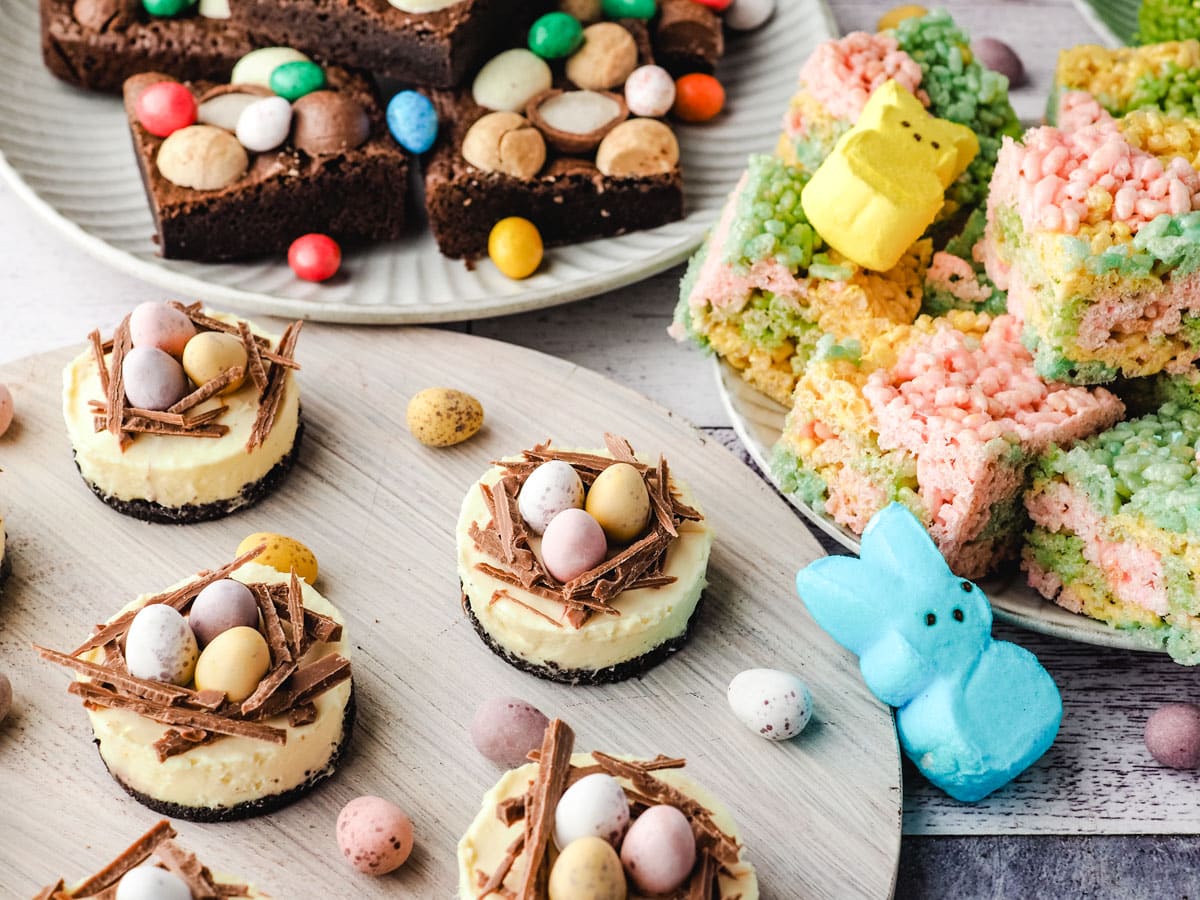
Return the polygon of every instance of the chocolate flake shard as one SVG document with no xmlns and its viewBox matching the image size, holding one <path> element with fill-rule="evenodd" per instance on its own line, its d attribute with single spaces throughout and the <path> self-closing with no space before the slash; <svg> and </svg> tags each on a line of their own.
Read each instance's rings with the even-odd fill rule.
<svg viewBox="0 0 1200 900">
<path fill-rule="evenodd" d="M 306 639 L 310 641 L 329 642 L 335 642 L 341 640 L 342 632 L 342 626 L 330 618 L 305 608 L 304 613 Z M 277 610 L 287 615 L 289 607 L 287 597 L 289 586 L 272 582 L 267 586 Z"/>
<path fill-rule="evenodd" d="M 304 607 L 302 597 L 302 589 L 298 575 L 293 565 L 290 572 L 287 600 L 291 639 L 291 650 L 294 659 L 299 659 L 306 650 L 306 630 L 304 626 Z"/>
<path fill-rule="evenodd" d="M 494 603 L 501 599 L 506 599 L 524 608 L 547 621 L 552 625 L 559 628 L 563 627 L 561 623 L 557 620 L 539 610 L 531 604 L 526 603 L 510 593 L 506 590 L 501 589 L 493 593 L 491 603 Z"/>
<path fill-rule="evenodd" d="M 267 375 L 258 343 L 255 339 L 246 322 L 239 319 L 237 324 L 238 332 L 247 353 L 248 363 L 248 373 L 252 382 L 259 391 L 261 397 L 268 384 Z"/>
<path fill-rule="evenodd" d="M 119 325 L 114 335 L 113 349 L 110 359 L 106 401 L 108 413 L 106 426 L 108 431 L 117 436 L 123 449 L 127 445 L 129 438 L 123 429 L 126 401 L 123 377 L 123 363 L 125 355 L 131 347 L 129 325 L 130 317 L 126 316 Z"/>
<path fill-rule="evenodd" d="M 526 836 L 523 831 L 507 848 L 505 856 L 490 877 L 484 872 L 477 870 L 477 878 L 480 888 L 480 892 L 477 896 L 479 900 L 495 893 L 507 898 L 516 897 L 516 893 L 503 886 L 503 882 L 509 873 L 516 860 L 522 852 L 525 845 Z"/>
<path fill-rule="evenodd" d="M 296 707 L 289 711 L 288 716 L 289 725 L 295 728 L 298 728 L 310 724 L 316 720 L 317 716 L 317 710 L 315 704 L 310 702 Z"/>
<path fill-rule="evenodd" d="M 292 653 L 273 600 L 264 584 L 254 584 L 248 586 L 254 596 L 265 627 L 267 641 L 273 667 L 293 660 Z"/>
<path fill-rule="evenodd" d="M 171 301 L 167 304 L 186 314 L 195 325 L 205 330 L 222 332 L 238 336 L 238 327 L 206 315 L 201 312 L 202 304 L 198 302 L 186 306 L 178 301 Z M 285 357 L 279 352 L 273 352 L 269 350 L 269 342 L 266 338 L 255 336 L 255 341 L 260 345 L 260 352 L 263 359 L 291 368 L 298 369 L 301 367 L 292 359 Z"/>
<path fill-rule="evenodd" d="M 107 684 L 118 690 L 130 693 L 155 703 L 167 706 L 186 705 L 201 709 L 216 709 L 224 697 L 218 697 L 216 704 L 212 703 L 212 692 L 201 693 L 169 683 L 152 681 L 135 677 L 111 667 L 94 663 L 36 645 L 32 648 L 44 659 L 73 669 L 91 679 L 98 684 Z"/>
<path fill-rule="evenodd" d="M 208 869 L 200 864 L 195 854 L 184 850 L 171 840 L 166 840 L 157 848 L 156 853 L 167 869 L 182 879 L 188 887 L 194 900 L 215 900 L 218 896 L 215 884 Z"/>
<path fill-rule="evenodd" d="M 530 790 L 530 797 L 526 807 L 524 842 L 526 865 L 516 892 L 516 900 L 534 900 L 543 895 L 548 876 L 548 845 L 554 829 L 554 813 L 566 785 L 574 742 L 574 733 L 561 719 L 555 719 L 548 726 L 544 736 L 537 776 Z"/>
<path fill-rule="evenodd" d="M 94 330 L 88 335 L 97 369 L 101 387 L 107 398 L 109 390 L 109 374 L 105 359 L 104 345 L 99 330 Z"/>
<path fill-rule="evenodd" d="M 168 408 L 168 412 L 175 413 L 183 413 L 190 410 L 211 398 L 232 383 L 243 377 L 243 367 L 236 366 L 222 372 L 184 397 Z"/>
<path fill-rule="evenodd" d="M 262 445 L 272 430 L 287 381 L 287 363 L 291 363 L 294 368 L 293 357 L 302 322 L 298 320 L 288 325 L 280 339 L 277 355 L 263 354 L 263 356 L 272 360 L 273 364 L 268 374 L 268 384 L 263 390 L 258 411 L 247 442 L 247 450 L 252 450 Z"/>
<path fill-rule="evenodd" d="M 162 843 L 175 837 L 176 832 L 167 820 L 161 820 L 124 851 L 111 863 L 76 887 L 70 895 L 79 898 L 90 897 L 118 883 L 125 874 L 148 859 Z"/>
<path fill-rule="evenodd" d="M 255 691 L 241 704 L 240 711 L 243 716 L 253 716 L 276 692 L 282 686 L 284 682 L 294 674 L 298 667 L 294 661 L 287 661 L 275 666 L 259 684 Z"/>
</svg>

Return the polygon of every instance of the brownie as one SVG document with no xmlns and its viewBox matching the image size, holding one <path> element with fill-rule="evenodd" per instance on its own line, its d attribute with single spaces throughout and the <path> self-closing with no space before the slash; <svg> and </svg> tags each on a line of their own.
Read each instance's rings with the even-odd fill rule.
<svg viewBox="0 0 1200 900">
<path fill-rule="evenodd" d="M 361 104 L 371 122 L 368 139 L 356 148 L 314 156 L 292 146 L 290 140 L 276 150 L 252 155 L 247 173 L 228 186 L 214 190 L 195 190 L 174 185 L 160 174 L 154 160 L 163 139 L 153 136 L 138 122 L 134 110 L 140 91 L 166 77 L 158 72 L 137 75 L 125 82 L 124 97 L 136 156 L 155 222 L 157 242 L 163 257 L 204 261 L 240 260 L 284 252 L 297 237 L 312 232 L 324 233 L 345 244 L 396 239 L 403 232 L 408 176 L 408 157 L 387 132 L 377 92 L 366 76 L 336 67 L 325 67 L 326 89 L 347 94 Z M 198 100 L 223 87 L 202 81 L 187 84 Z"/>
<path fill-rule="evenodd" d="M 44 63 L 52 74 L 69 83 L 90 90 L 119 93 L 126 78 L 141 72 L 159 71 L 181 80 L 227 80 L 235 62 L 256 46 L 242 28 L 226 20 L 201 17 L 194 8 L 180 17 L 158 19 L 147 14 L 139 0 L 40 0 L 41 39 Z"/>
<path fill-rule="evenodd" d="M 531 3 L 526 0 L 464 0 L 439 11 L 425 14 L 408 14 L 385 0 L 230 0 L 231 20 L 267 43 L 290 46 L 335 63 L 371 70 L 376 75 L 432 87 L 450 87 L 462 83 L 511 30 L 515 20 L 527 17 L 531 11 L 548 5 L 545 1 Z"/>
</svg>

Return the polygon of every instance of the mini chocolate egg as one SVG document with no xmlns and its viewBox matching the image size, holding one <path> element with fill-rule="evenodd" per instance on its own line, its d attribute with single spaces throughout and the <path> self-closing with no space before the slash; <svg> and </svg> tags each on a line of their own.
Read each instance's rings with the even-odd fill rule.
<svg viewBox="0 0 1200 900">
<path fill-rule="evenodd" d="M 607 554 L 607 542 L 603 528 L 590 514 L 583 510 L 571 508 L 561 512 L 551 520 L 544 533 L 541 546 L 542 560 L 550 574 L 560 581 L 566 583 L 591 569 L 604 560 Z"/>
<path fill-rule="evenodd" d="M 246 585 L 231 579 L 222 579 L 206 586 L 196 597 L 189 612 L 188 621 L 201 647 L 208 645 L 220 634 L 236 627 L 256 628 L 259 621 L 258 607 L 253 594 Z"/>
<path fill-rule="evenodd" d="M 696 844 L 694 834 L 686 816 L 675 806 L 661 805 L 650 807 L 634 820 L 627 833 L 621 847 L 620 858 L 626 872 L 640 891 L 653 895 L 670 893 L 681 887 L 688 877 L 696 861 Z"/>
<path fill-rule="evenodd" d="M 584 508 L 600 524 L 608 538 L 616 543 L 628 543 L 640 536 L 645 529 L 651 513 L 649 496 L 642 474 L 629 463 L 615 463 L 607 468 L 597 477 L 588 491 Z"/>
<path fill-rule="evenodd" d="M 429 447 L 447 447 L 462 443 L 476 434 L 482 426 L 484 419 L 483 407 L 476 398 L 464 392 L 448 388 L 429 388 L 419 392 L 410 399 L 406 411 L 406 420 L 410 431 L 417 440 Z"/>
<path fill-rule="evenodd" d="M 341 92 L 326 90 L 318 90 L 305 95 L 293 103 L 293 122 L 292 139 L 294 146 L 313 157 L 344 152 L 361 146 L 369 138 L 371 124 L 365 108 L 354 98 Z"/>
<path fill-rule="evenodd" d="M 188 393 L 188 383 L 183 368 L 173 356 L 155 347 L 134 347 L 127 352 L 122 362 L 122 377 L 127 399 L 133 407 L 150 410 L 165 411 Z"/>
<path fill-rule="evenodd" d="M 487 759 L 506 768 L 515 768 L 527 762 L 528 753 L 542 746 L 545 729 L 549 724 L 548 717 L 528 702 L 514 697 L 495 697 L 484 701 L 476 710 L 469 728 L 471 739 L 477 750 Z"/>
<path fill-rule="evenodd" d="M 629 803 L 624 790 L 615 778 L 605 773 L 597 773 L 584 777 L 568 788 L 560 798 L 555 811 L 554 826 L 555 843 L 561 849 L 585 837 L 599 837 L 615 847 L 619 845 L 630 823 Z"/>
<path fill-rule="evenodd" d="M 229 702 L 239 703 L 248 698 L 256 689 L 270 667 L 270 652 L 265 639 L 255 627 L 238 626 L 220 633 L 202 651 L 195 666 L 195 686 L 198 691 L 213 690 L 223 692 Z"/>
<path fill-rule="evenodd" d="M 248 151 L 261 153 L 273 150 L 283 144 L 291 128 L 292 110 L 291 103 L 282 96 L 264 98 L 246 106 L 239 115 L 236 127 L 236 138 Z"/>
<path fill-rule="evenodd" d="M 1145 745 L 1152 757 L 1162 765 L 1178 769 L 1195 769 L 1200 767 L 1200 706 L 1192 703 L 1170 703 L 1156 709 L 1147 720 L 1144 735 Z"/>
<path fill-rule="evenodd" d="M 766 739 L 780 741 L 791 739 L 803 731 L 812 716 L 813 702 L 809 688 L 796 676 L 787 672 L 771 669 L 752 669 L 741 672 L 730 682 L 727 692 L 727 700 L 734 714 L 748 728 Z"/>
<path fill-rule="evenodd" d="M 7 432 L 13 420 L 14 414 L 14 405 L 12 396 L 9 388 L 4 384 L 0 382 L 0 436 Z"/>
<path fill-rule="evenodd" d="M 414 839 L 412 821 L 398 806 L 376 796 L 361 796 L 347 803 L 337 818 L 336 835 L 339 848 L 349 864 L 362 873 L 375 876 L 387 874 L 403 865 L 412 851 Z"/>
<path fill-rule="evenodd" d="M 195 636 L 183 615 L 172 607 L 164 604 L 150 604 L 139 610 L 132 621 L 126 635 L 125 658 L 129 673 L 137 678 L 170 683 L 183 686 L 190 682 L 196 669 L 199 651 Z"/>
<path fill-rule="evenodd" d="M 4 722 L 12 708 L 13 696 L 11 681 L 6 675 L 0 672 L 0 722 Z"/>
<path fill-rule="evenodd" d="M 135 348 L 156 348 L 176 357 L 182 356 L 185 345 L 196 333 L 195 325 L 183 312 L 165 303 L 148 301 L 136 306 L 130 315 L 129 327 L 132 343 Z"/>
<path fill-rule="evenodd" d="M 240 556 L 261 545 L 265 545 L 265 549 L 252 560 L 257 563 L 268 566 L 286 574 L 295 568 L 298 576 L 310 585 L 318 579 L 318 565 L 314 552 L 297 540 L 280 534 L 259 532 L 247 536 L 237 547 L 236 555 Z"/>
<path fill-rule="evenodd" d="M 191 889 L 179 876 L 163 868 L 147 863 L 129 870 L 120 880 L 114 895 L 115 900 L 192 900 Z"/>
<path fill-rule="evenodd" d="M 620 860 L 612 846 L 602 839 L 590 837 L 574 841 L 561 852 L 553 864 L 548 882 L 549 900 L 624 900 L 627 896 L 627 884 Z"/>
<path fill-rule="evenodd" d="M 186 344 L 182 358 L 183 369 L 196 385 L 200 386 L 217 377 L 228 370 L 237 367 L 242 368 L 242 376 L 237 378 L 221 391 L 219 395 L 228 395 L 239 389 L 244 382 L 248 359 L 246 350 L 241 338 L 222 332 L 211 331 L 199 333 Z"/>
<path fill-rule="evenodd" d="M 560 512 L 569 508 L 583 508 L 585 492 L 582 480 L 572 466 L 561 460 L 552 460 L 542 464 L 532 471 L 522 486 L 518 495 L 518 505 L 521 516 L 530 530 L 536 534 L 543 534 L 552 519 Z"/>
<path fill-rule="evenodd" d="M 666 116 L 673 107 L 676 96 L 675 80 L 666 69 L 656 65 L 644 65 L 634 70 L 625 83 L 625 97 L 627 106 L 633 115 L 643 117 L 660 118 Z"/>
</svg>

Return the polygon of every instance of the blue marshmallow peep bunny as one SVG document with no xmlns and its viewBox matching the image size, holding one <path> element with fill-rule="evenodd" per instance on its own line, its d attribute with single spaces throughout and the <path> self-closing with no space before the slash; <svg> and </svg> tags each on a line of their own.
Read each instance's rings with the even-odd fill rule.
<svg viewBox="0 0 1200 900">
<path fill-rule="evenodd" d="M 892 503 L 873 517 L 862 537 L 861 558 L 835 556 L 816 560 L 797 574 L 797 591 L 819 625 L 858 656 L 866 685 L 880 700 L 897 708 L 897 726 L 903 750 L 929 780 L 957 800 L 975 802 L 1010 781 L 1039 758 L 1053 744 L 1062 716 L 1062 700 L 1054 682 L 1032 653 L 1012 643 L 992 640 L 992 607 L 978 586 L 954 576 L 919 520 L 900 503 Z"/>
</svg>

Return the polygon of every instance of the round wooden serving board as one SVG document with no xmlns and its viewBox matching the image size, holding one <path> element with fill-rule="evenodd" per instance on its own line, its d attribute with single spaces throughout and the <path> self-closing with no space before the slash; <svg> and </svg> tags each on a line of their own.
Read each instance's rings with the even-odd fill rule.
<svg viewBox="0 0 1200 900">
<path fill-rule="evenodd" d="M 279 491 L 260 506 L 220 521 L 184 527 L 145 524 L 118 514 L 94 498 L 77 475 L 60 415 L 60 370 L 79 346 L 0 367 L 15 397 L 19 417 L 0 444 L 0 498 L 14 571 L 0 599 L 0 668 L 12 678 L 16 700 L 0 730 L 0 895 L 25 897 L 62 874 L 70 882 L 99 869 L 159 817 L 125 795 L 102 767 L 81 704 L 66 693 L 67 673 L 35 657 L 30 642 L 67 650 L 127 600 L 229 560 L 242 537 L 259 529 L 294 535 L 315 549 L 322 570 L 318 588 L 346 614 L 358 696 L 358 729 L 336 777 L 307 798 L 272 816 L 226 825 L 177 823 L 183 843 L 214 868 L 252 881 L 275 897 L 452 897 L 456 880 L 455 846 L 499 771 L 472 748 L 466 726 L 485 695 L 518 694 L 574 726 L 579 749 L 686 756 L 689 771 L 731 806 L 766 897 L 889 897 L 894 886 L 901 827 L 900 766 L 891 715 L 864 689 L 854 659 L 817 629 L 794 593 L 793 572 L 822 552 L 793 511 L 731 454 L 648 400 L 585 369 L 505 344 L 444 331 L 309 328 L 302 334 L 298 353 L 307 433 L 298 466 Z M 599 447 L 606 429 L 625 435 L 640 452 L 667 455 L 676 476 L 691 482 L 717 533 L 706 597 L 685 650 L 641 678 L 604 688 L 568 688 L 513 670 L 482 645 L 460 610 L 453 532 L 461 497 L 492 459 L 551 437 L 562 446 Z M 399 803 L 415 822 L 416 848 L 406 867 L 375 881 L 352 871 L 338 855 L 333 829 L 340 806 L 359 794 L 377 794 Z M 781 745 L 763 741 L 737 722 L 726 705 L 725 686 L 739 670 L 759 666 L 793 669 L 810 685 L 817 706 L 814 721 L 800 738 Z M 432 451 L 417 444 L 403 424 L 407 398 L 423 387 L 445 384 L 465 389 L 482 400 L 488 418 L 482 433 L 458 448 Z"/>
</svg>

